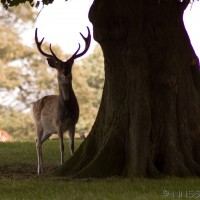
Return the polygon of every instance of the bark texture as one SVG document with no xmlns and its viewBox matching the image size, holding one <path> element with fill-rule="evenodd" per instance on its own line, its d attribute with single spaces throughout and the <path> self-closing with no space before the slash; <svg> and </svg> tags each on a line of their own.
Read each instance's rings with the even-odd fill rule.
<svg viewBox="0 0 200 200">
<path fill-rule="evenodd" d="M 163 0 L 139 0 L 95 0 L 88 15 L 94 27 L 94 37 L 101 45 L 105 60 L 105 82 L 101 104 L 96 121 L 89 135 L 74 155 L 62 168 L 58 170 L 58 174 L 79 178 L 88 177 L 104 177 L 118 175 L 133 177 L 155 177 L 164 175 L 181 176 L 187 176 L 200 175 L 200 83 L 199 62 L 192 47 L 183 23 L 183 13 L 189 1 Z"/>
</svg>

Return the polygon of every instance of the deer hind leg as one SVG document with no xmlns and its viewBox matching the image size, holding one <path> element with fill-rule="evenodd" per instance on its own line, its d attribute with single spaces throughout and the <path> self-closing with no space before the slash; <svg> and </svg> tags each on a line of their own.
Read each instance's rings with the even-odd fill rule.
<svg viewBox="0 0 200 200">
<path fill-rule="evenodd" d="M 72 156 L 74 153 L 74 140 L 75 130 L 75 126 L 73 126 L 69 128 L 69 143 L 71 154 Z"/>
<path fill-rule="evenodd" d="M 38 175 L 42 173 L 43 172 L 44 172 L 43 164 L 42 153 L 42 145 L 38 138 L 36 139 L 36 143 L 37 157 L 37 173 Z"/>
<path fill-rule="evenodd" d="M 38 135 L 38 139 L 37 137 L 36 142 L 37 155 L 38 159 L 38 167 L 37 169 L 38 175 L 44 172 L 43 162 L 42 147 L 43 142 L 47 140 L 51 135 L 52 134 L 43 133 L 43 130 L 41 130 Z"/>
<path fill-rule="evenodd" d="M 37 128 L 38 138 L 37 136 L 36 142 L 37 158 L 38 161 L 37 170 L 38 175 L 42 173 L 43 172 L 44 172 L 43 164 L 42 151 L 42 144 L 41 139 L 43 131 L 42 129 Z"/>
</svg>

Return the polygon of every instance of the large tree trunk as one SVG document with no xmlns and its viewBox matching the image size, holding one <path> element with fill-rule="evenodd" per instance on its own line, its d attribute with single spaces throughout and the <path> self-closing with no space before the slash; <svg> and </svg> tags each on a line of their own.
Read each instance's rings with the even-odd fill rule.
<svg viewBox="0 0 200 200">
<path fill-rule="evenodd" d="M 89 135 L 74 155 L 58 172 L 63 175 L 75 177 L 103 177 L 115 175 L 120 175 L 136 177 L 155 177 L 163 175 L 188 176 L 193 175 L 200 175 L 200 83 L 199 62 L 194 52 L 183 23 L 183 13 L 188 1 L 168 0 L 94 0 L 90 13 L 90 19 L 94 26 L 94 37 L 101 45 L 105 60 L 105 83 L 102 100 L 96 121 Z"/>
</svg>

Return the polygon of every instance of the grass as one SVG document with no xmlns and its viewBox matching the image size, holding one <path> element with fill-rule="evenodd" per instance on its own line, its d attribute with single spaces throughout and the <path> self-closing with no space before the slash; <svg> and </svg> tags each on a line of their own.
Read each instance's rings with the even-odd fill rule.
<svg viewBox="0 0 200 200">
<path fill-rule="evenodd" d="M 64 178 L 52 177 L 38 177 L 36 174 L 36 157 L 35 144 L 32 142 L 15 142 L 13 143 L 0 143 L 0 200 L 30 200 L 44 199 L 53 200 L 98 200 L 126 200 L 139 199 L 143 200 L 170 199 L 200 199 L 200 179 L 196 178 L 169 178 L 156 180 L 154 179 L 124 179 L 115 177 L 106 179 L 76 180 L 68 180 Z M 59 146 L 59 141 L 47 141 L 44 145 L 44 162 L 46 170 L 51 170 L 59 165 L 60 161 Z M 66 160 L 69 156 L 69 152 L 68 143 L 67 140 L 65 145 L 66 153 Z M 76 149 L 80 143 L 81 142 L 76 142 Z"/>
<path fill-rule="evenodd" d="M 3 176 L 11 176 L 16 177 L 14 176 L 20 177 L 36 175 L 37 162 L 37 158 L 35 144 L 34 142 L 14 142 L 12 143 L 0 143 L 0 177 Z M 60 164 L 60 158 L 59 141 L 57 140 L 52 140 L 54 141 L 47 140 L 43 145 L 43 152 L 44 166 L 46 170 L 51 170 L 59 166 Z M 67 140 L 65 140 L 65 160 L 69 158 L 70 156 L 69 149 L 68 145 L 69 145 Z M 77 141 L 75 146 L 75 150 L 77 148 L 81 141 Z"/>
</svg>

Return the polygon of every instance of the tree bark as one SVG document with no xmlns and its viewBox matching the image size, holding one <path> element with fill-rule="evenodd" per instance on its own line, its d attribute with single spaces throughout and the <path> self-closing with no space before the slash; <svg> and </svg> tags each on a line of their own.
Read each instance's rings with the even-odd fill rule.
<svg viewBox="0 0 200 200">
<path fill-rule="evenodd" d="M 100 108 L 94 125 L 89 135 L 71 159 L 56 172 L 61 175 L 80 178 L 87 177 L 106 177 L 116 175 L 132 177 L 156 177 L 165 175 L 178 176 L 187 176 L 200 175 L 200 84 L 199 61 L 195 54 L 183 23 L 183 13 L 188 4 L 186 0 L 181 2 L 174 0 L 150 0 L 146 1 L 126 0 L 94 0 L 89 16 L 94 28 L 94 38 L 101 44 L 105 60 L 105 83 Z"/>
</svg>

